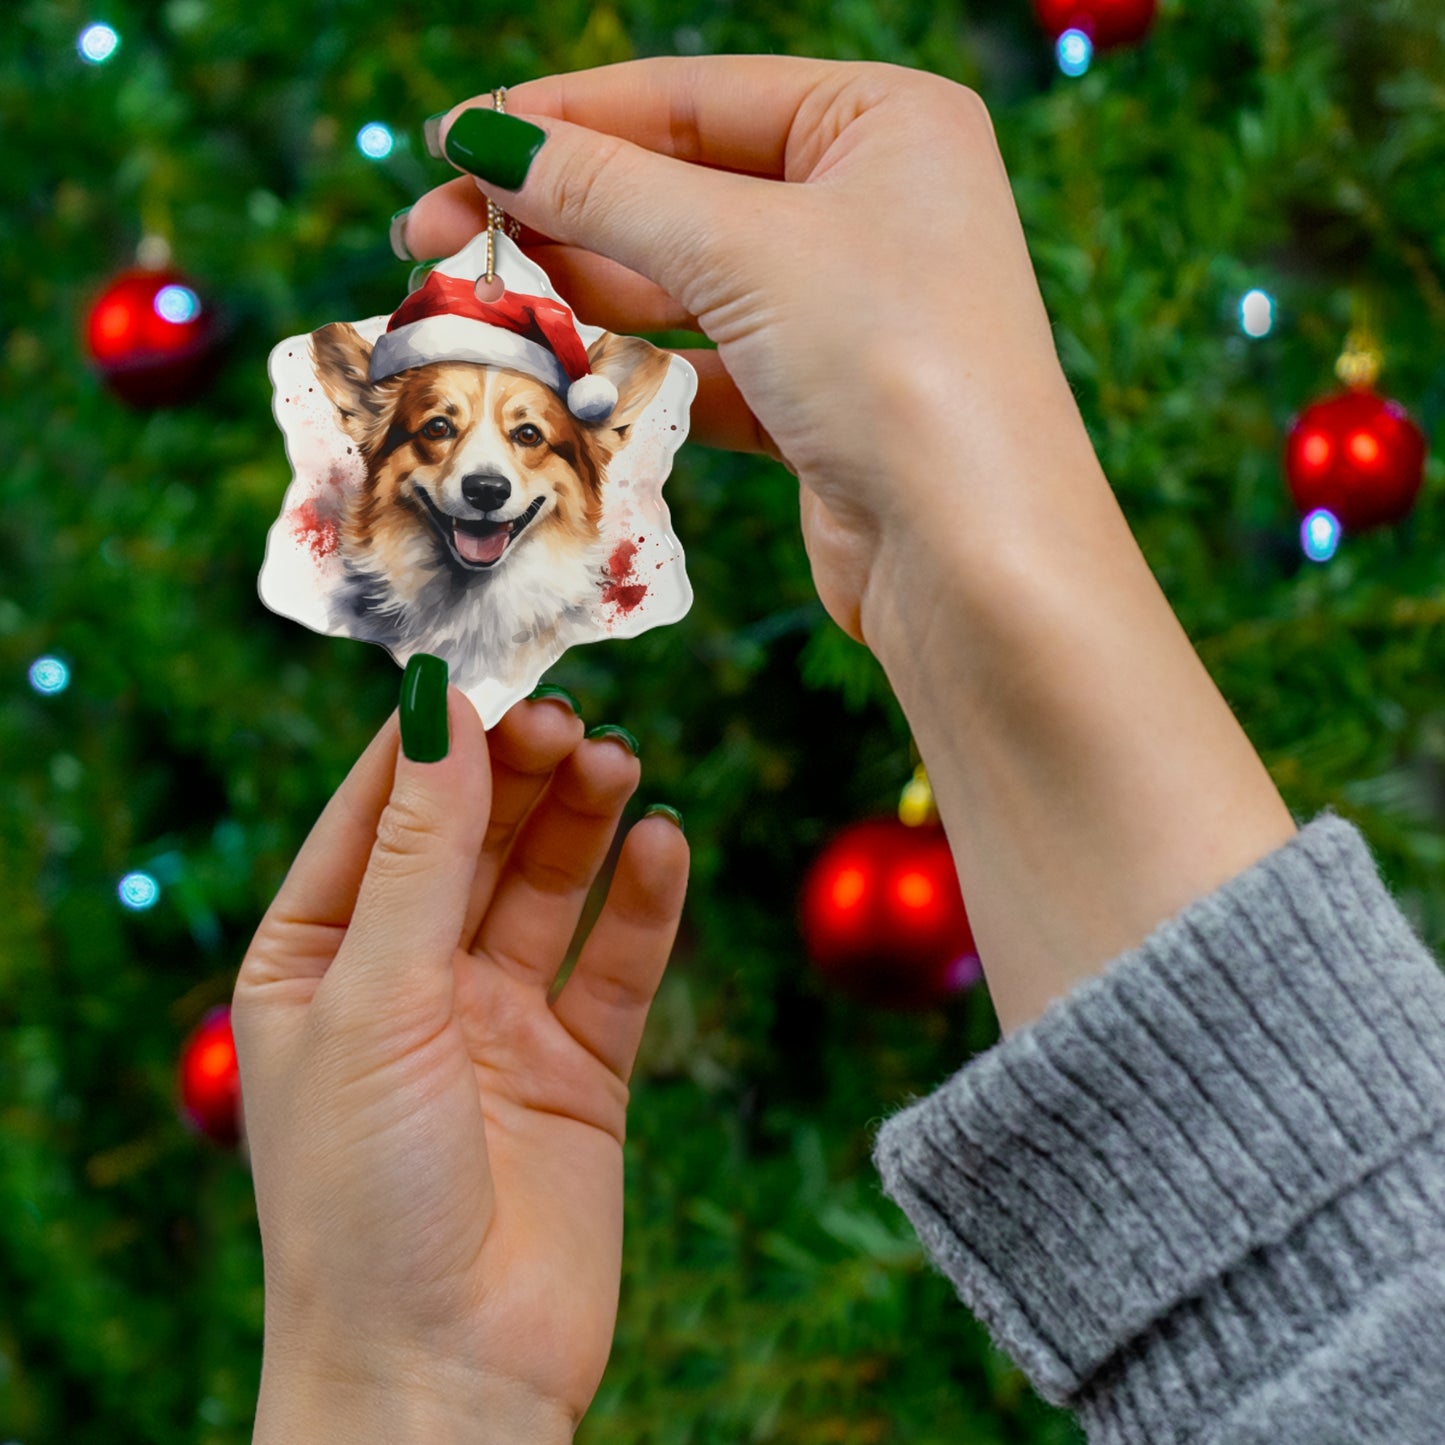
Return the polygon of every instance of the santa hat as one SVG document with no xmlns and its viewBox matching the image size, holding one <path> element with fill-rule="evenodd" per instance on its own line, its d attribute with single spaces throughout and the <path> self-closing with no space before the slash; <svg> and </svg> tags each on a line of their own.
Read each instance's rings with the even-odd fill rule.
<svg viewBox="0 0 1445 1445">
<path fill-rule="evenodd" d="M 369 371 L 373 383 L 415 366 L 450 360 L 506 367 L 536 378 L 564 397 L 571 413 L 589 423 L 606 419 L 616 406 L 619 393 L 607 377 L 591 372 L 587 352 L 568 307 L 554 299 L 506 291 L 496 302 L 479 301 L 473 280 L 433 272 L 393 313 L 386 331 L 374 344 Z"/>
</svg>

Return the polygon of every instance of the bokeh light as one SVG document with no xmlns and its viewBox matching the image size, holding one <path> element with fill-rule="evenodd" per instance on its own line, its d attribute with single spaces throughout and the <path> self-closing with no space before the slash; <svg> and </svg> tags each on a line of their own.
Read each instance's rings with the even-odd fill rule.
<svg viewBox="0 0 1445 1445">
<path fill-rule="evenodd" d="M 1244 295 L 1240 303 L 1240 325 L 1245 334 L 1255 338 L 1260 338 L 1269 334 L 1274 325 L 1274 300 L 1268 293 L 1259 289 L 1252 289 Z"/>
<path fill-rule="evenodd" d="M 184 285 L 170 284 L 161 288 L 157 293 L 153 304 L 156 314 L 166 321 L 175 324 L 184 324 L 196 318 L 202 309 L 200 300 L 195 291 Z"/>
<path fill-rule="evenodd" d="M 54 657 L 47 656 L 37 659 L 31 666 L 28 674 L 30 685 L 35 691 L 44 695 L 54 695 L 64 691 L 70 682 L 70 670 L 64 662 Z"/>
<path fill-rule="evenodd" d="M 159 900 L 161 889 L 156 879 L 146 872 L 134 871 L 125 875 L 118 884 L 117 893 L 121 903 L 128 909 L 135 911 L 142 911 L 150 908 Z"/>
<path fill-rule="evenodd" d="M 1318 508 L 1307 515 L 1301 524 L 1301 544 L 1306 557 L 1315 562 L 1326 562 L 1335 555 L 1341 538 L 1342 528 L 1337 518 L 1325 508 Z"/>
<path fill-rule="evenodd" d="M 1091 65 L 1094 47 L 1088 35 L 1082 30 L 1071 28 L 1060 35 L 1056 43 L 1056 57 L 1060 69 L 1066 76 L 1079 77 L 1086 73 Z"/>
<path fill-rule="evenodd" d="M 362 127 L 356 137 L 357 146 L 366 157 L 375 160 L 381 160 L 390 155 L 395 145 L 395 139 L 390 128 L 379 122 L 371 122 Z"/>
<path fill-rule="evenodd" d="M 77 41 L 77 50 L 82 59 L 91 64 L 100 65 L 110 59 L 119 47 L 119 36 L 112 26 L 104 23 L 95 23 L 86 27 L 80 34 Z"/>
<path fill-rule="evenodd" d="M 867 874 L 859 867 L 846 867 L 837 873 L 834 879 L 831 891 L 832 902 L 838 910 L 845 911 L 853 908 L 861 902 L 867 890 Z"/>
</svg>

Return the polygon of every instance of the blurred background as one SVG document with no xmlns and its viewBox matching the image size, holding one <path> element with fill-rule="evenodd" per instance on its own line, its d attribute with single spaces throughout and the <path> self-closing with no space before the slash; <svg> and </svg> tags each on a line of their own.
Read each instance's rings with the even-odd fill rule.
<svg viewBox="0 0 1445 1445">
<path fill-rule="evenodd" d="M 972 85 L 990 104 L 1064 362 L 1108 474 L 1159 581 L 1300 821 L 1330 806 L 1361 826 L 1427 943 L 1445 940 L 1445 613 L 1439 459 L 1421 457 L 1445 404 L 1445 8 L 1422 0 L 1073 0 L 552 0 L 544 6 L 343 0 L 11 1 L 0 34 L 0 502 L 0 1439 L 31 1445 L 248 1441 L 261 1360 L 262 1265 L 245 1154 L 228 1143 L 224 1036 L 194 1033 L 227 1000 L 249 936 L 325 799 L 395 703 L 400 672 L 379 647 L 317 636 L 261 607 L 255 578 L 290 475 L 264 364 L 282 337 L 395 309 L 412 270 L 387 248 L 387 218 L 453 172 L 424 153 L 421 119 L 501 83 L 639 56 L 744 51 L 895 61 Z M 989 1344 L 879 1187 L 867 1153 L 881 1117 L 939 1084 L 998 1036 L 961 932 L 948 958 L 881 905 L 841 954 L 824 935 L 871 875 L 861 820 L 892 817 L 917 759 L 880 669 L 826 619 L 809 585 L 792 478 L 772 463 L 685 447 L 665 491 L 697 596 L 681 624 L 572 651 L 547 676 L 577 694 L 589 723 L 621 722 L 640 738 L 645 782 L 628 818 L 656 799 L 681 808 L 695 853 L 688 916 L 632 1081 L 624 1282 L 614 1356 L 581 1442 L 1058 1445 L 1080 1437 Z M 799 909 L 810 867 L 831 846 L 835 866 L 805 927 Z"/>
</svg>

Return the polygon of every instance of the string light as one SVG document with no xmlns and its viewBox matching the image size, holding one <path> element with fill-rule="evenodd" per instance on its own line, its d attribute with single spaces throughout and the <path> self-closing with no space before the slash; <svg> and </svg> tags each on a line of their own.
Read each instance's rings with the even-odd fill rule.
<svg viewBox="0 0 1445 1445">
<path fill-rule="evenodd" d="M 134 871 L 124 875 L 117 888 L 118 897 L 123 906 L 132 911 L 143 911 L 153 906 L 159 899 L 161 891 L 160 886 L 156 879 L 146 872 Z"/>
<path fill-rule="evenodd" d="M 1315 562 L 1326 562 L 1335 555 L 1341 538 L 1342 528 L 1337 518 L 1325 508 L 1318 508 L 1308 514 L 1301 523 L 1301 545 L 1306 557 Z"/>
<path fill-rule="evenodd" d="M 1241 328 L 1249 337 L 1260 338 L 1269 334 L 1274 325 L 1274 300 L 1268 293 L 1259 289 L 1252 289 L 1243 296 L 1239 307 Z"/>
<path fill-rule="evenodd" d="M 38 658 L 31 666 L 28 675 L 30 685 L 38 693 L 45 695 L 55 695 L 64 691 L 70 683 L 70 671 L 67 665 L 59 659 L 51 656 Z"/>
<path fill-rule="evenodd" d="M 184 324 L 193 320 L 201 313 L 202 305 L 197 293 L 189 287 L 177 284 L 164 285 L 157 293 L 153 305 L 156 314 L 163 320 L 173 324 Z"/>
<path fill-rule="evenodd" d="M 101 65 L 111 58 L 119 47 L 119 36 L 113 27 L 104 23 L 94 23 L 86 27 L 80 34 L 77 41 L 77 50 L 82 59 L 93 65 Z"/>
<path fill-rule="evenodd" d="M 363 126 L 357 134 L 356 141 L 358 147 L 364 155 L 373 160 L 381 160 L 390 155 L 395 145 L 394 136 L 390 128 L 379 122 L 372 122 Z"/>
<path fill-rule="evenodd" d="M 1061 33 L 1056 43 L 1056 57 L 1060 69 L 1066 76 L 1079 77 L 1086 73 L 1091 65 L 1094 48 L 1089 36 L 1081 29 L 1071 28 Z"/>
</svg>

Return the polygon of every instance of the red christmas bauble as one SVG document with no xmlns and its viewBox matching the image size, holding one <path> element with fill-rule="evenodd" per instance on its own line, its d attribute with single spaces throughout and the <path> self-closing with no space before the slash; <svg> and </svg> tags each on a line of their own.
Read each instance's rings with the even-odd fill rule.
<svg viewBox="0 0 1445 1445">
<path fill-rule="evenodd" d="M 932 1008 L 979 979 L 981 970 L 951 854 L 941 825 L 907 826 L 893 818 L 866 820 L 846 828 L 816 858 L 805 879 L 801 896 L 802 927 L 807 950 L 814 965 L 835 987 L 859 1000 L 880 1007 L 910 1010 Z"/>
<path fill-rule="evenodd" d="M 1087 35 L 1096 51 L 1137 43 L 1149 32 L 1157 12 L 1157 0 L 1035 0 L 1035 10 L 1040 23 L 1050 38 L 1056 40 L 1068 30 L 1077 29 Z"/>
<path fill-rule="evenodd" d="M 179 1067 L 179 1092 L 184 1119 L 196 1129 L 221 1145 L 233 1148 L 240 1140 L 240 1078 L 228 1007 L 221 1006 L 209 1011 L 183 1045 Z"/>
<path fill-rule="evenodd" d="M 1426 438 L 1399 403 L 1382 397 L 1368 388 L 1355 388 L 1311 404 L 1293 421 L 1285 445 L 1285 471 L 1291 495 L 1302 517 L 1322 507 L 1332 513 L 1347 533 L 1401 520 L 1410 512 L 1422 483 L 1426 453 Z"/>
<path fill-rule="evenodd" d="M 86 350 L 110 389 L 133 406 L 152 407 L 184 402 L 198 395 L 212 380 L 219 357 L 217 320 L 190 280 L 174 270 L 137 268 L 120 274 L 91 306 L 86 322 Z"/>
</svg>

